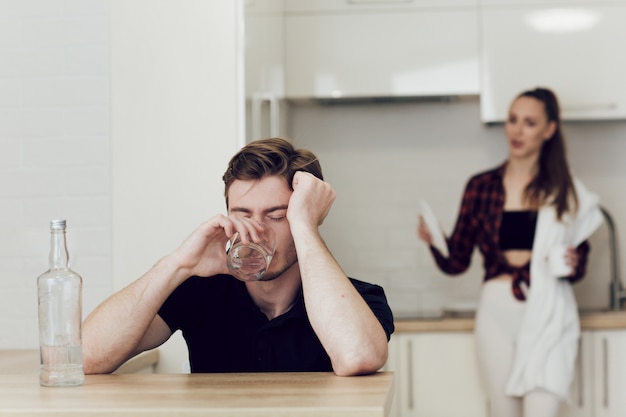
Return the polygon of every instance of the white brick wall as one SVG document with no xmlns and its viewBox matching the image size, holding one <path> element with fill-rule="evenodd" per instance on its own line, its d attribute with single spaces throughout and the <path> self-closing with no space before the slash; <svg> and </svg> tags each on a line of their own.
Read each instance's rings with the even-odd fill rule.
<svg viewBox="0 0 626 417">
<path fill-rule="evenodd" d="M 48 221 L 53 218 L 64 217 L 68 219 L 68 243 L 72 267 L 83 276 L 84 313 L 88 313 L 111 292 L 111 215 L 109 122 L 108 25 L 108 0 L 1 0 L 0 8 L 0 274 L 0 348 L 34 348 L 38 347 L 36 278 L 47 269 L 49 238 Z"/>
</svg>

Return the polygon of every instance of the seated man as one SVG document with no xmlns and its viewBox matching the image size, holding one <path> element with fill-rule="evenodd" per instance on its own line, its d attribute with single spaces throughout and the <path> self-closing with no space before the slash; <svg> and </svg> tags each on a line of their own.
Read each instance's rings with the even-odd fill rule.
<svg viewBox="0 0 626 417">
<path fill-rule="evenodd" d="M 181 330 L 187 344 L 192 372 L 312 371 L 333 371 L 338 375 L 355 375 L 375 372 L 384 365 L 388 354 L 388 341 L 394 329 L 393 318 L 382 288 L 347 277 L 322 240 L 318 228 L 328 213 L 335 198 L 335 192 L 323 179 L 319 162 L 310 151 L 295 148 L 286 140 L 275 138 L 252 142 L 243 148 L 232 158 L 224 175 L 227 216 L 219 214 L 199 226 L 175 251 L 161 259 L 143 276 L 105 301 L 88 316 L 83 325 L 83 358 L 85 373 L 109 373 L 135 354 L 162 345 L 176 330 Z M 227 240 L 235 233 L 253 242 L 258 223 L 270 223 L 275 232 L 277 242 L 275 254 L 262 281 L 240 281 L 227 273 L 225 246 Z"/>
</svg>

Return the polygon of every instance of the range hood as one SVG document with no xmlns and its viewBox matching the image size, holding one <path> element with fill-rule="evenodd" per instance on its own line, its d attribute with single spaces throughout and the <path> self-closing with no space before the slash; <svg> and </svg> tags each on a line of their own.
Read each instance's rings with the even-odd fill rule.
<svg viewBox="0 0 626 417">
<path fill-rule="evenodd" d="M 460 101 L 470 97 L 477 98 L 477 95 L 471 96 L 443 95 L 438 96 L 370 96 L 348 97 L 326 98 L 289 98 L 288 101 L 295 104 L 304 103 L 310 103 L 322 106 L 367 105 L 406 103 L 447 103 Z"/>
</svg>

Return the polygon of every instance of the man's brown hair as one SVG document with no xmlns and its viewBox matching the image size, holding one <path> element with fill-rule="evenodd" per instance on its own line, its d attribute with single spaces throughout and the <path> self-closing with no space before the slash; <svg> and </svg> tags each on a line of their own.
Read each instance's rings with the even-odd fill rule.
<svg viewBox="0 0 626 417">
<path fill-rule="evenodd" d="M 295 149 L 291 141 L 281 138 L 269 138 L 254 141 L 241 148 L 230 160 L 227 169 L 222 178 L 225 185 L 226 204 L 228 208 L 228 191 L 231 184 L 236 180 L 259 180 L 265 177 L 274 175 L 283 177 L 291 189 L 294 172 L 301 171 L 308 172 L 323 181 L 321 166 L 318 159 L 311 151 L 304 149 Z"/>
</svg>

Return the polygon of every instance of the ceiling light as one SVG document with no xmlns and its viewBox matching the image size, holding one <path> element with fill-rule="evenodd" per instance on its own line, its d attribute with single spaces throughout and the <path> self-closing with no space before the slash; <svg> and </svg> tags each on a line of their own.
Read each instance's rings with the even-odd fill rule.
<svg viewBox="0 0 626 417">
<path fill-rule="evenodd" d="M 526 21 L 531 27 L 540 32 L 561 33 L 584 31 L 591 29 L 599 22 L 600 18 L 599 14 L 591 10 L 580 8 L 556 8 L 544 10 L 535 11 L 526 16 Z"/>
</svg>

